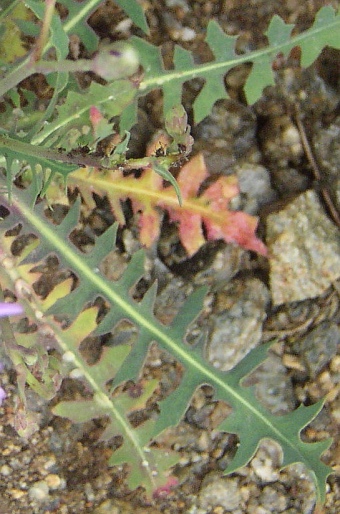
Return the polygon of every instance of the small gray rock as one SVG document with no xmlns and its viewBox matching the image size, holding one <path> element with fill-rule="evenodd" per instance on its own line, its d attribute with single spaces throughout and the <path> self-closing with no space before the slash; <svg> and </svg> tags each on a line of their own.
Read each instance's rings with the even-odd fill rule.
<svg viewBox="0 0 340 514">
<path fill-rule="evenodd" d="M 267 221 L 267 242 L 270 258 L 270 286 L 273 304 L 278 305 L 290 302 L 299 301 L 319 296 L 336 280 L 340 277 L 340 234 L 338 229 L 330 220 L 325 213 L 316 194 L 312 191 L 308 191 L 299 196 L 282 211 L 269 215 Z"/>
<path fill-rule="evenodd" d="M 337 119 L 327 127 L 319 127 L 314 136 L 314 145 L 317 151 L 318 158 L 323 169 L 328 176 L 334 178 L 338 177 L 339 171 L 340 147 L 340 117 L 337 117 Z"/>
<path fill-rule="evenodd" d="M 265 308 L 269 300 L 269 293 L 265 285 L 259 280 L 255 278 L 236 280 L 232 281 L 224 290 L 217 294 L 215 305 L 209 321 L 211 327 L 207 347 L 207 358 L 217 367 L 225 371 L 231 369 L 239 362 L 260 342 L 262 334 L 262 323 L 266 316 Z"/>
<path fill-rule="evenodd" d="M 274 191 L 271 187 L 269 171 L 262 165 L 244 162 L 246 163 L 233 167 L 238 179 L 239 188 L 241 194 L 245 195 L 246 199 L 245 205 L 241 209 L 251 214 L 257 214 L 259 207 L 275 199 L 276 195 Z"/>
<path fill-rule="evenodd" d="M 305 363 L 305 364 L 309 371 L 310 377 L 315 378 L 325 365 L 336 355 L 340 342 L 340 328 L 334 323 L 325 321 L 310 332 L 297 343 L 294 348 L 298 354 L 300 354 Z"/>
</svg>

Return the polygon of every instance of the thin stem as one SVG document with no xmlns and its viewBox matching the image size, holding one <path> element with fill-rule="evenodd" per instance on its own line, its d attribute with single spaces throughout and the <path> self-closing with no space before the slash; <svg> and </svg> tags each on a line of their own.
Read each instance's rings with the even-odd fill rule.
<svg viewBox="0 0 340 514">
<path fill-rule="evenodd" d="M 10 90 L 32 74 L 37 73 L 47 74 L 55 72 L 83 72 L 92 70 L 92 60 L 84 60 L 86 59 L 75 61 L 66 60 L 58 61 L 44 61 L 34 62 L 33 56 L 29 61 L 24 63 L 24 65 L 14 70 L 0 81 L 0 98 L 6 94 Z"/>
<path fill-rule="evenodd" d="M 46 6 L 41 30 L 31 57 L 33 61 L 37 61 L 41 58 L 43 51 L 44 47 L 48 40 L 48 35 L 54 11 L 56 0 L 45 0 Z"/>
<path fill-rule="evenodd" d="M 76 61 L 67 60 L 55 61 L 39 61 L 34 65 L 34 69 L 33 73 L 38 73 L 47 74 L 55 72 L 72 72 L 70 73 L 78 72 L 82 72 L 91 71 L 93 67 L 93 61 L 89 59 L 80 59 Z"/>
<path fill-rule="evenodd" d="M 122 168 L 126 171 L 139 169 L 153 166 L 157 163 L 162 166 L 169 167 L 175 163 L 178 158 L 178 154 L 173 154 L 157 158 L 153 156 L 126 160 L 124 156 L 119 156 L 117 160 L 111 159 L 110 161 L 110 156 L 101 158 L 90 154 L 82 154 L 75 151 L 67 153 L 66 151 L 56 149 L 46 148 L 10 138 L 6 136 L 0 135 L 0 147 L 4 148 L 8 148 L 19 154 L 44 159 L 59 161 L 69 164 L 73 164 L 84 167 L 92 167 L 107 170 Z"/>
</svg>

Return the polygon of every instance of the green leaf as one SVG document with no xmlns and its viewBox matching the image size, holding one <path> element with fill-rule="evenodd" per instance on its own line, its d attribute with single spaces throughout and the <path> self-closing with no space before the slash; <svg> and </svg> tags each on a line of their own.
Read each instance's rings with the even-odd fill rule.
<svg viewBox="0 0 340 514">
<path fill-rule="evenodd" d="M 115 3 L 119 5 L 126 13 L 133 22 L 147 34 L 149 34 L 149 30 L 143 10 L 141 6 L 136 0 L 130 0 L 127 3 L 126 0 L 115 0 Z"/>
<path fill-rule="evenodd" d="M 56 48 L 58 59 L 66 58 L 69 50 L 68 46 L 69 42 L 68 38 L 64 30 L 63 25 L 58 15 L 53 15 L 50 26 L 50 33 L 49 44 Z M 45 5 L 40 2 L 37 2 L 33 0 L 27 0 L 26 4 L 34 13 L 40 20 L 43 19 L 45 10 Z"/>
<path fill-rule="evenodd" d="M 22 38 L 22 34 L 18 26 L 18 20 L 28 20 L 30 17 L 30 13 L 26 6 L 23 4 L 18 5 L 18 2 L 12 2 L 12 6 L 8 6 L 11 8 L 6 9 L 6 6 L 1 6 L 1 10 L 7 10 L 7 16 L 5 16 L 2 22 L 0 37 L 0 57 L 2 62 L 8 63 L 22 57 L 26 54 L 26 50 L 24 42 Z M 0 14 L 4 14 L 1 11 Z"/>
<path fill-rule="evenodd" d="M 13 179 L 11 172 L 13 161 L 17 160 L 28 163 L 32 170 L 32 175 L 35 182 L 37 196 L 50 183 L 55 173 L 61 174 L 64 178 L 72 171 L 78 168 L 78 166 L 57 161 L 58 154 L 52 151 L 34 146 L 16 139 L 0 136 L 0 154 L 5 157 L 7 165 L 7 188 L 10 195 L 11 189 L 11 183 Z M 41 167 L 44 172 L 44 176 L 42 178 L 36 165 Z M 33 204 L 36 202 L 34 198 Z"/>
<path fill-rule="evenodd" d="M 292 413 L 280 416 L 271 415 L 259 402 L 251 387 L 243 387 L 242 380 L 265 359 L 268 345 L 261 346 L 252 351 L 231 371 L 221 372 L 204 359 L 203 345 L 192 347 L 185 342 L 187 330 L 202 308 L 205 290 L 197 290 L 187 300 L 172 323 L 166 327 L 155 318 L 153 311 L 156 290 L 154 285 L 145 295 L 142 301 L 138 303 L 130 295 L 130 287 L 136 280 L 141 269 L 141 254 L 134 258 L 119 281 L 110 283 L 100 271 L 100 259 L 111 251 L 114 242 L 112 231 L 101 236 L 90 253 L 82 254 L 72 245 L 68 237 L 78 223 L 79 205 L 75 204 L 59 226 L 51 225 L 45 217 L 43 205 L 38 205 L 33 211 L 30 207 L 32 199 L 30 193 L 14 189 L 12 203 L 15 215 L 10 214 L 3 222 L 3 231 L 20 221 L 39 237 L 40 245 L 32 254 L 32 261 L 54 252 L 58 257 L 60 263 L 78 276 L 79 285 L 74 292 L 60 300 L 48 312 L 61 312 L 75 321 L 68 330 L 61 331 L 50 321 L 63 350 L 73 352 L 75 366 L 81 370 L 94 392 L 94 399 L 102 408 L 102 413 L 110 416 L 111 421 L 104 437 L 109 438 L 118 432 L 124 435 L 124 444 L 112 458 L 111 463 L 129 462 L 131 468 L 130 483 L 134 486 L 144 483 L 148 476 L 149 491 L 156 486 L 154 473 L 157 460 L 153 460 L 152 446 L 146 446 L 162 430 L 179 422 L 196 388 L 203 384 L 210 384 L 215 388 L 215 397 L 226 402 L 232 407 L 232 413 L 221 424 L 220 429 L 237 434 L 240 442 L 235 458 L 225 472 L 231 472 L 248 462 L 264 438 L 271 438 L 280 444 L 283 454 L 283 467 L 295 462 L 303 462 L 312 474 L 315 483 L 318 499 L 323 501 L 325 496 L 325 480 L 332 470 L 320 461 L 321 455 L 330 444 L 329 440 L 318 443 L 306 443 L 301 440 L 300 432 L 320 411 L 322 403 L 307 407 L 302 406 Z M 171 354 L 184 368 L 183 379 L 173 395 L 161 402 L 159 418 L 133 429 L 119 405 L 119 400 L 116 404 L 104 384 L 111 372 L 91 372 L 91 367 L 82 362 L 77 348 L 82 337 L 95 327 L 95 322 L 84 321 L 82 307 L 98 296 L 104 297 L 110 309 L 96 331 L 102 333 L 110 331 L 120 319 L 128 319 L 139 329 L 135 340 L 112 377 L 114 385 L 119 385 L 122 381 L 138 379 L 150 344 L 154 342 Z M 83 408 L 80 415 L 87 416 Z M 6 206 L 6 198 L 2 200 Z"/>
<path fill-rule="evenodd" d="M 301 50 L 301 60 L 302 66 L 308 66 L 312 64 L 326 45 L 340 49 L 340 14 L 335 12 L 331 6 L 325 6 L 320 9 L 311 28 L 298 35 L 291 37 L 293 25 L 287 24 L 277 15 L 273 17 L 266 33 L 269 45 L 267 47 L 243 54 L 236 54 L 235 49 L 237 37 L 226 35 L 215 21 L 211 20 L 208 25 L 206 41 L 215 57 L 213 61 L 202 64 L 195 64 L 193 55 L 179 46 L 174 47 L 173 69 L 165 70 L 160 50 L 148 43 L 138 38 L 133 37 L 133 43 L 139 53 L 144 70 L 144 75 L 140 85 L 140 94 L 144 95 L 154 89 L 160 88 L 163 92 L 165 114 L 174 106 L 181 103 L 182 89 L 184 83 L 193 79 L 202 78 L 205 82 L 193 105 L 195 122 L 198 123 L 209 114 L 213 105 L 216 101 L 227 97 L 224 81 L 225 74 L 236 66 L 247 63 L 252 63 L 252 68 L 246 81 L 244 89 L 248 103 L 252 104 L 261 96 L 263 88 L 274 83 L 274 74 L 272 68 L 272 62 L 280 52 L 286 56 L 297 45 Z"/>
<path fill-rule="evenodd" d="M 81 93 L 70 91 L 63 105 L 57 107 L 57 115 L 54 121 L 45 126 L 32 140 L 32 144 L 40 144 L 46 142 L 47 138 L 50 142 L 52 135 L 54 140 L 60 139 L 60 146 L 70 144 L 70 149 L 76 146 L 75 141 L 71 138 L 79 139 L 83 145 L 93 142 L 93 137 L 91 131 L 90 108 L 95 105 L 108 119 L 121 114 L 126 106 L 130 104 L 136 93 L 136 89 L 130 81 L 126 80 L 120 80 L 104 85 L 93 82 L 87 90 Z M 84 132 L 84 127 L 88 127 L 88 131 Z"/>
<path fill-rule="evenodd" d="M 72 35 L 77 35 L 86 48 L 90 52 L 94 52 L 98 45 L 98 37 L 93 30 L 87 23 L 88 18 L 102 2 L 102 0 L 84 0 L 80 2 L 73 0 L 59 0 L 67 9 L 68 13 L 67 18 L 62 21 L 63 32 L 69 36 Z"/>
<path fill-rule="evenodd" d="M 174 187 L 180 206 L 182 202 L 181 192 L 176 180 L 166 166 L 161 165 L 157 160 L 156 158 L 155 160 L 152 164 L 152 169 L 165 180 L 169 182 Z"/>
<path fill-rule="evenodd" d="M 301 63 L 302 66 L 307 67 L 313 63 L 326 45 L 340 50 L 339 24 L 340 26 L 340 10 L 337 14 L 331 6 L 323 6 L 317 14 L 312 27 L 308 30 L 297 37 L 298 43 L 302 50 Z"/>
<path fill-rule="evenodd" d="M 293 30 L 294 26 L 293 24 L 286 24 L 282 18 L 278 15 L 274 15 L 270 22 L 269 26 L 265 34 L 267 36 L 270 46 L 279 46 L 288 43 L 290 39 L 292 30 Z"/>
</svg>

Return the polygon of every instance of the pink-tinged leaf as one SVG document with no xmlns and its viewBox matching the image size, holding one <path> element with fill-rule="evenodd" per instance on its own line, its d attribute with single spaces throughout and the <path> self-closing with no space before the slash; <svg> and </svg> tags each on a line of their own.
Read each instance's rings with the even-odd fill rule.
<svg viewBox="0 0 340 514">
<path fill-rule="evenodd" d="M 142 212 L 139 220 L 140 236 L 140 240 L 142 244 L 148 248 L 158 239 L 160 232 L 160 214 L 152 209 L 148 212 Z"/>
<path fill-rule="evenodd" d="M 202 183 L 208 176 L 208 171 L 205 165 L 203 154 L 199 153 L 194 157 L 185 165 L 183 167 L 177 179 L 183 198 L 186 199 L 197 196 L 199 188 Z"/>
<path fill-rule="evenodd" d="M 171 492 L 171 490 L 177 486 L 178 484 L 178 479 L 172 476 L 170 476 L 167 481 L 164 485 L 157 488 L 153 493 L 153 497 L 154 499 L 158 499 L 167 498 Z"/>
<path fill-rule="evenodd" d="M 256 228 L 258 223 L 256 218 L 246 213 L 239 211 L 226 211 L 226 207 L 231 199 L 238 194 L 237 176 L 230 176 L 228 177 L 221 177 L 204 192 L 203 197 L 210 199 L 210 208 L 217 213 L 220 212 L 225 218 L 225 223 L 215 222 L 213 217 L 204 219 L 204 223 L 208 240 L 224 239 L 227 242 L 233 242 L 244 248 L 251 250 L 263 255 L 267 255 L 267 250 L 264 244 L 255 235 Z"/>
<path fill-rule="evenodd" d="M 124 177 L 120 171 L 109 171 L 101 172 L 97 169 L 88 174 L 82 170 L 78 170 L 69 174 L 69 185 L 73 183 L 80 189 L 86 203 L 91 203 L 90 193 L 95 192 L 101 196 L 106 195 L 109 200 L 113 213 L 120 224 L 126 223 L 120 201 L 130 198 L 134 213 L 139 215 L 140 241 L 145 247 L 150 247 L 159 237 L 161 221 L 161 209 L 167 211 L 171 220 L 178 223 L 179 237 L 189 256 L 193 255 L 208 240 L 222 239 L 227 242 L 235 243 L 247 249 L 266 255 L 267 251 L 265 245 L 256 237 L 257 219 L 249 214 L 228 209 L 230 200 L 238 194 L 237 176 L 220 177 L 201 194 L 199 192 L 202 184 L 209 174 L 202 154 L 198 154 L 183 166 L 177 178 L 177 182 L 182 195 L 182 205 L 180 205 L 173 187 L 165 186 L 162 178 L 149 167 L 145 168 L 139 179 L 132 176 Z"/>
<path fill-rule="evenodd" d="M 149 168 L 145 168 L 143 175 L 143 186 L 146 190 L 144 195 L 142 191 L 139 197 L 136 195 L 131 195 L 132 208 L 135 213 L 139 212 L 139 219 L 138 223 L 140 231 L 140 240 L 142 244 L 148 248 L 158 239 L 160 233 L 161 217 L 160 210 L 154 208 L 158 198 L 153 197 L 152 192 L 156 193 L 163 188 L 163 181 L 162 177 Z M 157 142 L 153 142 L 152 146 L 149 145 L 148 152 L 149 157 L 159 146 L 158 141 L 161 145 L 161 141 L 157 140 Z"/>
<path fill-rule="evenodd" d="M 182 207 L 176 205 L 169 207 L 164 203 L 160 202 L 163 208 L 168 210 L 171 220 L 179 223 L 179 236 L 182 243 L 189 255 L 193 255 L 205 242 L 203 230 L 204 225 L 208 240 L 215 240 L 220 239 L 237 244 L 247 249 L 266 255 L 266 247 L 256 236 L 257 221 L 254 217 L 242 212 L 228 210 L 228 206 L 231 199 L 238 194 L 237 176 L 221 177 L 201 194 L 197 196 L 199 188 L 208 174 L 202 153 L 198 154 L 183 167 L 177 179 L 182 194 L 183 202 Z"/>
<path fill-rule="evenodd" d="M 231 176 L 221 177 L 214 183 L 206 189 L 203 195 L 206 198 L 210 200 L 210 204 L 213 209 L 217 211 L 221 210 L 221 211 L 225 210 L 226 201 L 228 202 L 239 193 L 237 178 L 235 175 L 229 175 Z"/>
<path fill-rule="evenodd" d="M 93 106 L 91 106 L 89 111 L 90 119 L 94 133 L 96 133 L 97 128 L 100 123 L 104 118 L 102 114 L 97 107 Z"/>
</svg>

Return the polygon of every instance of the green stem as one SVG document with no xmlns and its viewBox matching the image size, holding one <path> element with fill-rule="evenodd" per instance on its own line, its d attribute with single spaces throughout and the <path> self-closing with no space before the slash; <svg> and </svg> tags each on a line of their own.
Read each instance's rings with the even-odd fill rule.
<svg viewBox="0 0 340 514">
<path fill-rule="evenodd" d="M 70 73 L 78 72 L 82 72 L 91 71 L 93 67 L 93 61 L 89 59 L 80 59 L 76 61 L 67 60 L 55 61 L 38 61 L 34 66 L 34 73 L 38 73 L 47 74 L 54 72 L 72 72 Z"/>
<path fill-rule="evenodd" d="M 0 81 L 0 99 L 10 90 L 32 74 L 35 72 L 32 69 L 32 64 L 26 60 L 23 62 L 11 72 Z"/>
<path fill-rule="evenodd" d="M 76 61 L 64 60 L 56 62 L 57 61 L 42 61 L 34 62 L 34 58 L 32 53 L 32 60 L 24 63 L 24 65 L 17 68 L 7 75 L 0 83 L 0 98 L 6 94 L 10 90 L 32 74 L 37 73 L 47 74 L 55 72 L 82 72 L 91 71 L 93 66 L 92 60 L 85 60 L 85 59 Z"/>
</svg>

